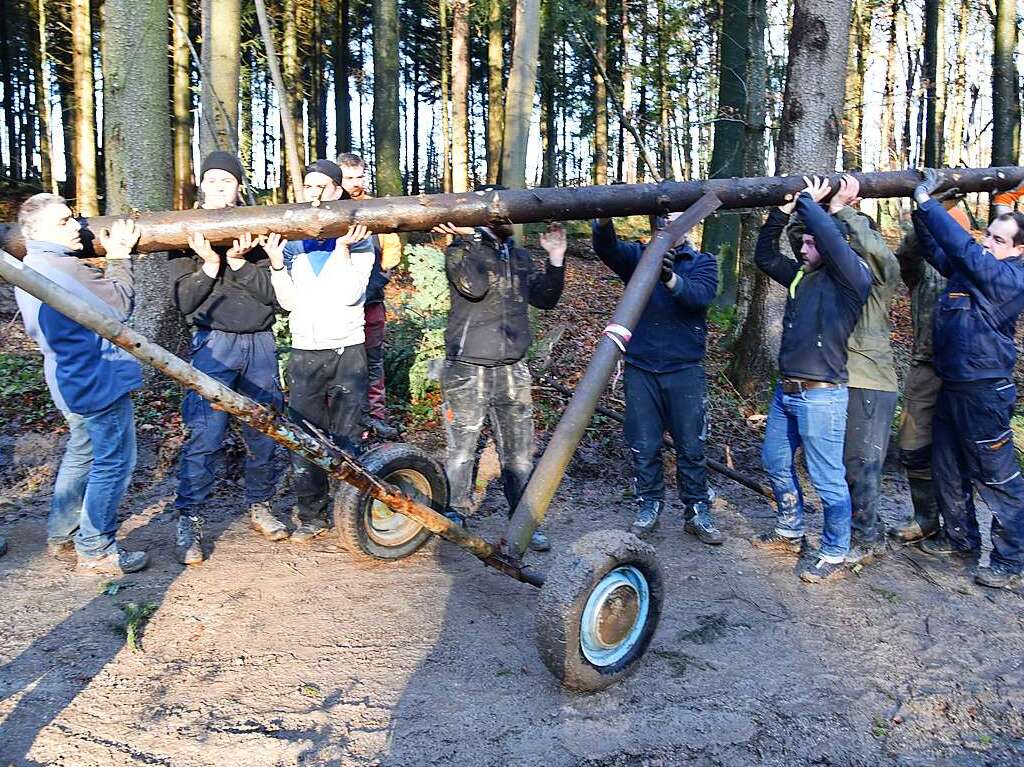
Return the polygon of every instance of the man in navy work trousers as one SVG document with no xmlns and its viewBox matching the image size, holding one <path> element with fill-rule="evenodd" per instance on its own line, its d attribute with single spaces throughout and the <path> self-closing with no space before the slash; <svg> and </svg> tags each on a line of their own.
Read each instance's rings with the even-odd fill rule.
<svg viewBox="0 0 1024 767">
<path fill-rule="evenodd" d="M 655 530 L 664 504 L 665 493 L 662 457 L 663 435 L 667 428 L 675 443 L 678 493 L 685 507 L 685 529 L 706 544 L 720 545 L 724 538 L 714 525 L 710 512 L 705 447 L 707 432 L 707 396 L 704 364 L 707 308 L 717 293 L 717 264 L 713 255 L 697 252 L 687 240 L 665 255 L 661 276 L 625 350 L 625 435 L 632 454 L 637 511 L 631 530 L 642 538 Z M 598 257 L 628 284 L 644 250 L 640 243 L 619 241 L 610 219 L 597 219 L 593 225 L 593 248 Z"/>
<path fill-rule="evenodd" d="M 770 407 L 762 453 L 763 466 L 769 477 L 778 508 L 775 528 L 754 538 L 753 546 L 798 556 L 804 548 L 804 504 L 793 458 L 798 447 L 803 446 L 808 472 L 823 505 L 824 522 L 820 549 L 816 557 L 799 568 L 800 580 L 815 583 L 842 577 L 851 537 L 851 496 L 846 482 L 843 458 L 848 400 L 848 341 L 872 286 L 871 272 L 847 243 L 836 222 L 818 205 L 831 191 L 826 180 L 814 178 L 794 201 L 771 211 L 759 235 L 755 255 L 756 265 L 775 281 L 788 288 L 779 358 L 780 379 Z M 801 250 L 802 264 L 780 253 L 778 241 L 794 207 L 806 227 Z"/>
<path fill-rule="evenodd" d="M 1024 581 L 1024 482 L 1017 464 L 1010 421 L 1017 396 L 1013 376 L 1017 355 L 1015 333 L 1017 319 L 1024 307 L 1024 215 L 1014 212 L 1000 213 L 989 225 L 980 246 L 931 195 L 944 179 L 930 168 L 913 195 L 918 207 L 913 220 L 926 259 L 949 281 L 939 300 L 934 321 L 934 365 L 942 383 L 933 426 L 933 474 L 943 530 L 925 549 L 929 554 L 954 556 L 975 562 L 982 544 L 973 501 L 973 487 L 977 487 L 993 514 L 991 532 L 993 549 L 989 567 L 977 569 L 976 582 L 989 587 L 1014 589 Z"/>
</svg>

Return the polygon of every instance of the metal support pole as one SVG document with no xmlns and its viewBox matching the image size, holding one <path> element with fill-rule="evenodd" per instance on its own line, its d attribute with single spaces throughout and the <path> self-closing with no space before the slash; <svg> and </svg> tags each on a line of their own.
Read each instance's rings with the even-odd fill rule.
<svg viewBox="0 0 1024 767">
<path fill-rule="evenodd" d="M 656 234 L 645 250 L 605 331 L 583 376 L 577 384 L 575 392 L 561 418 L 520 499 L 502 544 L 511 556 L 520 557 L 526 551 L 530 538 L 542 521 L 570 460 L 592 417 L 595 408 L 606 387 L 631 333 L 646 306 L 659 278 L 663 257 L 698 223 L 720 207 L 721 202 L 715 194 L 710 192 L 701 197 L 670 225 Z"/>
</svg>

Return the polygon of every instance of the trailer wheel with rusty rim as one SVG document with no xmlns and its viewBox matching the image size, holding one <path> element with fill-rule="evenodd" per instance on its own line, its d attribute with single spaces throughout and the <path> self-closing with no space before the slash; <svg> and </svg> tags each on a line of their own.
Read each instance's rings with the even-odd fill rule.
<svg viewBox="0 0 1024 767">
<path fill-rule="evenodd" d="M 343 546 L 354 555 L 374 560 L 397 560 L 413 554 L 428 541 L 432 533 L 414 520 L 394 511 L 365 492 L 343 482 L 335 493 L 333 508 L 335 527 Z M 375 476 L 436 511 L 443 512 L 448 504 L 448 485 L 442 466 L 422 450 L 408 444 L 388 443 L 371 449 L 360 457 L 361 464 Z"/>
<path fill-rule="evenodd" d="M 536 619 L 536 641 L 541 658 L 550 671 L 567 687 L 582 692 L 598 691 L 615 683 L 633 671 L 646 650 L 658 625 L 663 601 L 663 581 L 654 548 L 627 531 L 601 530 L 584 536 L 558 557 L 546 575 L 539 597 Z"/>
</svg>

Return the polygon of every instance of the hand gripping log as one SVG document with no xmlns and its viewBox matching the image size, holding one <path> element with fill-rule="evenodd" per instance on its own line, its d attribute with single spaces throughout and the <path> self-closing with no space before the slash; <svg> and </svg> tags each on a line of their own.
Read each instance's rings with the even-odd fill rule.
<svg viewBox="0 0 1024 767">
<path fill-rule="evenodd" d="M 664 181 L 659 183 L 477 192 L 325 202 L 318 207 L 300 204 L 130 214 L 142 229 L 137 249 L 140 253 L 185 249 L 189 232 L 200 232 L 214 245 L 228 245 L 243 233 L 261 235 L 276 232 L 287 239 L 325 238 L 344 234 L 352 224 L 364 224 L 372 232 L 427 231 L 437 224 L 451 222 L 459 226 L 575 220 L 643 214 L 655 214 L 685 210 L 706 193 L 715 193 L 724 209 L 776 206 L 805 187 L 802 175 L 782 177 L 740 178 L 682 182 Z M 1024 168 L 1014 166 L 994 168 L 958 168 L 942 170 L 946 179 L 940 190 L 955 187 L 966 193 L 1009 189 L 1024 181 Z M 861 182 L 860 196 L 867 198 L 909 196 L 922 177 L 916 170 L 854 174 Z M 18 226 L 0 223 L 0 246 L 20 259 L 24 254 L 24 242 Z M 84 219 L 85 240 L 95 254 L 102 255 L 102 249 L 90 234 L 110 226 L 115 216 Z M 837 190 L 840 175 L 831 174 L 832 187 Z"/>
<path fill-rule="evenodd" d="M 298 454 L 326 471 L 330 476 L 364 491 L 393 510 L 415 520 L 432 532 L 469 551 L 487 564 L 518 580 L 538 586 L 542 584 L 544 577 L 535 571 L 509 563 L 484 539 L 471 535 L 441 514 L 411 498 L 371 474 L 356 460 L 324 439 L 309 433 L 278 411 L 268 408 L 230 389 L 115 319 L 96 310 L 65 289 L 0 250 L 0 278 L 27 292 L 126 351 L 141 361 L 151 365 L 209 401 L 214 408 L 224 411 L 270 437 L 290 451 Z"/>
</svg>

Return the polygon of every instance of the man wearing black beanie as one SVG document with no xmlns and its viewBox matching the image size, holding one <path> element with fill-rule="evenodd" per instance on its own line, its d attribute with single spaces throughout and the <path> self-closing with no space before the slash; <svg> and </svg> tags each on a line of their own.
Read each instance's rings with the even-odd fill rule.
<svg viewBox="0 0 1024 767">
<path fill-rule="evenodd" d="M 229 248 L 213 247 L 200 232 L 188 237 L 190 249 L 169 255 L 173 300 L 186 319 L 192 333 L 190 356 L 193 366 L 222 383 L 264 404 L 280 409 L 282 402 L 272 327 L 277 307 L 266 256 L 257 238 L 244 233 Z M 217 466 L 228 422 L 227 414 L 216 409 L 194 392 L 186 392 L 182 408 L 188 435 L 181 454 L 178 491 L 175 504 L 178 515 L 176 554 L 183 565 L 203 562 L 202 535 L 203 507 L 214 488 Z M 252 526 L 271 541 L 288 538 L 287 528 L 273 516 L 270 502 L 276 485 L 272 466 L 276 445 L 269 437 L 246 426 L 241 427 L 246 445 L 245 494 Z M 205 209 L 220 209 L 237 206 L 244 175 L 238 157 L 216 150 L 205 157 L 200 167 L 200 206 Z"/>
</svg>

